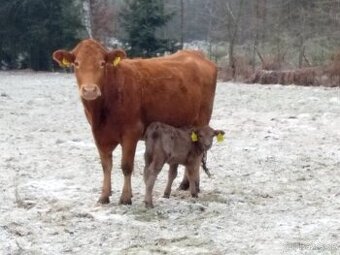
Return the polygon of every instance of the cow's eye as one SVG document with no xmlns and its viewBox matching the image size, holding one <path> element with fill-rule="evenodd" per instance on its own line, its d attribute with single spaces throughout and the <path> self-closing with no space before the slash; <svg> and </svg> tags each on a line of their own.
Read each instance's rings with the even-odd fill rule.
<svg viewBox="0 0 340 255">
<path fill-rule="evenodd" d="M 77 68 L 79 68 L 80 64 L 79 61 L 74 61 L 74 66 Z"/>
<path fill-rule="evenodd" d="M 105 61 L 101 61 L 100 63 L 100 67 L 103 68 L 105 67 L 106 62 Z"/>
</svg>

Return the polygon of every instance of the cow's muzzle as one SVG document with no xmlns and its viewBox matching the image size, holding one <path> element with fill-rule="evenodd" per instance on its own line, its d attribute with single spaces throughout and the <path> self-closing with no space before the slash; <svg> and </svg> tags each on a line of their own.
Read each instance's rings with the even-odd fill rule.
<svg viewBox="0 0 340 255">
<path fill-rule="evenodd" d="M 101 92 L 99 87 L 96 85 L 83 85 L 82 87 L 81 85 L 80 93 L 81 97 L 86 100 L 94 100 L 101 96 Z"/>
</svg>

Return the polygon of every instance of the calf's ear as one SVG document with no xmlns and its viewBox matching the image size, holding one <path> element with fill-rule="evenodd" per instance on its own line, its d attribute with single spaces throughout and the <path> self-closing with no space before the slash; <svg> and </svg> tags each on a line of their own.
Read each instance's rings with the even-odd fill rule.
<svg viewBox="0 0 340 255">
<path fill-rule="evenodd" d="M 71 53 L 67 51 L 63 50 L 58 50 L 54 52 L 52 56 L 55 61 L 62 67 L 64 68 L 66 67 L 70 67 L 73 62 L 74 62 L 75 58 L 74 54 Z"/>
<path fill-rule="evenodd" d="M 127 56 L 125 51 L 121 49 L 116 49 L 107 53 L 106 58 L 106 62 L 113 65 L 115 67 L 119 64 L 122 59 L 126 58 L 126 56 Z"/>
<path fill-rule="evenodd" d="M 198 138 L 197 131 L 193 130 L 191 132 L 191 138 L 192 142 L 197 142 L 198 140 Z"/>
<path fill-rule="evenodd" d="M 214 130 L 214 134 L 217 138 L 218 143 L 219 142 L 222 142 L 224 140 L 224 136 L 225 132 L 222 130 Z"/>
</svg>

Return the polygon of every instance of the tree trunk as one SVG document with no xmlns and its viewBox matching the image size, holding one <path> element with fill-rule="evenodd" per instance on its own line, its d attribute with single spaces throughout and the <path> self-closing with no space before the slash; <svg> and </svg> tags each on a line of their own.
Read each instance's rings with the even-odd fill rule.
<svg viewBox="0 0 340 255">
<path fill-rule="evenodd" d="M 232 11 L 228 3 L 226 5 L 229 20 L 228 25 L 228 29 L 230 37 L 229 44 L 229 65 L 232 69 L 233 79 L 235 79 L 236 71 L 236 66 L 234 52 L 235 43 L 236 43 L 238 35 L 238 31 L 240 19 L 242 15 L 244 0 L 240 0 L 238 13 L 236 17 L 234 16 Z"/>
<path fill-rule="evenodd" d="M 179 15 L 181 15 L 180 19 L 181 17 L 180 27 L 181 31 L 181 35 L 180 39 L 181 49 L 183 49 L 184 45 L 184 0 L 180 0 L 180 10 L 181 14 Z"/>
<path fill-rule="evenodd" d="M 259 26 L 260 14 L 260 10 L 259 1 L 261 0 L 256 0 L 254 8 L 255 10 L 255 29 L 254 27 L 255 32 L 253 48 L 252 57 L 252 67 L 254 73 L 256 66 L 256 51 L 258 46 L 259 40 Z"/>
<path fill-rule="evenodd" d="M 300 14 L 302 18 L 301 30 L 300 31 L 299 53 L 299 57 L 298 62 L 299 68 L 302 68 L 303 64 L 303 57 L 305 49 L 305 38 L 304 34 L 305 26 L 305 12 L 303 8 L 300 9 Z"/>
<path fill-rule="evenodd" d="M 299 57 L 298 67 L 301 68 L 303 67 L 303 64 L 304 58 L 303 58 L 305 50 L 305 46 L 303 44 L 303 39 L 300 46 Z"/>
<path fill-rule="evenodd" d="M 84 0 L 82 7 L 83 7 L 84 15 L 84 22 L 85 28 L 87 32 L 89 37 L 92 38 L 93 38 L 92 33 L 91 17 L 90 4 L 90 0 L 86 0 L 85 2 Z"/>
</svg>

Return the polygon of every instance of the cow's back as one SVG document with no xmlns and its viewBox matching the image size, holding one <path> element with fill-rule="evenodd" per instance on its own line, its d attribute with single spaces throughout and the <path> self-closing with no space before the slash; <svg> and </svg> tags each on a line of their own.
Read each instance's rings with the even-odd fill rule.
<svg viewBox="0 0 340 255">
<path fill-rule="evenodd" d="M 199 116 L 197 120 L 192 124 L 195 126 L 203 126 L 208 124 L 212 115 L 213 105 L 216 87 L 217 81 L 217 69 L 216 65 L 212 62 L 205 58 L 204 54 L 200 51 L 192 50 L 184 50 L 177 53 L 179 54 L 178 59 L 183 58 L 184 64 L 189 66 L 191 62 L 195 63 L 192 73 L 192 75 L 196 77 L 197 83 L 193 84 L 199 85 L 201 93 L 200 102 Z M 176 53 L 172 56 L 176 57 Z M 196 85 L 192 85 L 193 88 Z"/>
<path fill-rule="evenodd" d="M 166 57 L 143 60 L 134 60 L 130 63 L 135 65 L 142 79 L 139 81 L 142 87 L 142 106 L 143 120 L 146 126 L 154 121 L 160 121 L 176 127 L 187 126 L 191 125 L 200 126 L 208 124 L 212 113 L 213 103 L 216 86 L 217 69 L 213 63 L 207 60 L 199 53 L 187 51 L 182 51 Z"/>
</svg>

